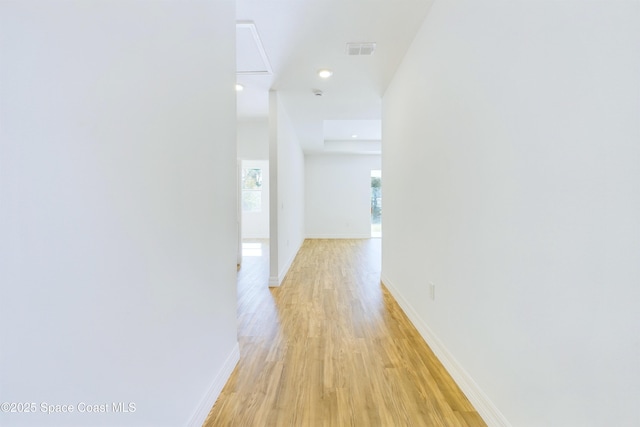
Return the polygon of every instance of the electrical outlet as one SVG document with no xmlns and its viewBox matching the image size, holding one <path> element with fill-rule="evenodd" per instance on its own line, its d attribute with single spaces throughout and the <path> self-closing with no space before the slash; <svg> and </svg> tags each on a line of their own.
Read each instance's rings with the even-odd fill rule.
<svg viewBox="0 0 640 427">
<path fill-rule="evenodd" d="M 429 296 L 431 300 L 435 300 L 435 284 L 431 282 L 429 284 Z"/>
</svg>

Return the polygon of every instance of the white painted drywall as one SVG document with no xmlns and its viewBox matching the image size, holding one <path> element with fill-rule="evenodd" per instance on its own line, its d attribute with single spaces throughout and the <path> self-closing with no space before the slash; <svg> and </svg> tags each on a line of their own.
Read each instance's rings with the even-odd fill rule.
<svg viewBox="0 0 640 427">
<path fill-rule="evenodd" d="M 381 170 L 381 155 L 353 155 L 343 154 L 323 155 L 305 155 L 305 222 L 306 236 L 312 238 L 366 238 L 371 236 L 371 170 Z"/>
<path fill-rule="evenodd" d="M 383 276 L 420 322 L 428 326 L 488 398 L 513 426 L 640 426 L 640 414 L 636 409 L 640 392 L 640 178 L 640 3 L 633 1 L 583 2 L 505 2 L 436 1 L 383 98 L 384 227 Z M 436 284 L 435 300 L 429 299 L 428 282 Z"/>
<path fill-rule="evenodd" d="M 1 1 L 0 10 L 0 325 L 0 402 L 35 402 L 37 413 L 0 413 L 1 426 L 182 426 L 193 420 L 202 399 L 226 381 L 225 371 L 236 362 L 236 210 L 235 71 L 234 50 L 235 16 L 233 1 L 130 2 L 40 1 Z M 135 403 L 135 413 L 80 413 L 80 403 L 112 406 L 116 402 Z M 75 405 L 75 412 L 48 415 L 41 413 L 41 404 Z"/>
<path fill-rule="evenodd" d="M 252 160 L 242 160 L 242 168 L 247 169 L 257 168 L 262 170 L 262 184 L 261 199 L 262 203 L 260 212 L 242 212 L 242 237 L 249 239 L 265 239 L 269 238 L 269 195 L 270 191 L 269 180 L 269 164 L 268 160 L 250 161 Z"/>
<path fill-rule="evenodd" d="M 288 114 L 276 91 L 271 91 L 270 99 L 270 210 L 270 286 L 279 286 L 284 278 L 304 239 L 304 156 Z"/>
<path fill-rule="evenodd" d="M 269 122 L 268 118 L 254 118 L 238 120 L 237 125 L 238 158 L 244 160 L 269 160 Z"/>
</svg>

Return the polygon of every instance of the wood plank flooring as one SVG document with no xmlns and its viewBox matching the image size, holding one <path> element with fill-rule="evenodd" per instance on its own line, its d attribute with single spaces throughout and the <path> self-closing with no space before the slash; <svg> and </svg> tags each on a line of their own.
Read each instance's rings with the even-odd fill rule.
<svg viewBox="0 0 640 427">
<path fill-rule="evenodd" d="M 224 426 L 382 426 L 473 427 L 486 425 L 434 355 L 390 294 L 380 283 L 380 240 L 314 240 L 305 241 L 281 287 L 268 289 L 268 257 L 245 257 L 238 276 L 238 305 L 240 360 L 205 422 L 205 427 Z M 266 253 L 269 246 L 263 240 L 261 249 Z"/>
</svg>

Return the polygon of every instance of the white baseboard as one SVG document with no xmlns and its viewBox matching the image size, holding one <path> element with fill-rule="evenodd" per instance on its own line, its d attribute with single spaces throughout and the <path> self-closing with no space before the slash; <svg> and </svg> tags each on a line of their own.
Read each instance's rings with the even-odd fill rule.
<svg viewBox="0 0 640 427">
<path fill-rule="evenodd" d="M 371 238 L 371 233 L 367 234 L 312 234 L 307 235 L 307 239 L 366 239 Z"/>
<path fill-rule="evenodd" d="M 388 278 L 383 276 L 382 281 L 392 295 L 410 320 L 460 388 L 489 427 L 511 427 L 510 423 L 482 390 L 469 374 L 460 364 L 433 331 L 429 327 L 426 323 L 418 314 L 410 303 L 402 296 L 398 290 Z"/>
<path fill-rule="evenodd" d="M 187 426 L 192 427 L 202 427 L 203 424 L 225 385 L 238 362 L 240 356 L 239 345 L 237 342 L 232 351 L 227 358 L 197 408 L 194 414 L 191 418 Z"/>
<path fill-rule="evenodd" d="M 269 239 L 269 235 L 257 234 L 245 234 L 247 235 L 242 235 L 242 239 L 252 240 L 253 239 L 258 239 L 260 240 Z"/>
<path fill-rule="evenodd" d="M 279 273 L 279 278 L 278 276 L 279 283 L 282 283 L 291 266 L 301 247 L 305 239 L 301 239 L 297 246 L 297 247 L 292 253 L 290 257 Z"/>
<path fill-rule="evenodd" d="M 269 277 L 269 287 L 277 287 L 281 285 L 288 272 L 304 241 L 304 239 L 301 239 L 297 247 L 278 274 L 278 277 L 272 276 Z"/>
<path fill-rule="evenodd" d="M 274 276 L 270 276 L 269 279 L 268 286 L 271 287 L 276 287 L 280 286 L 281 282 L 280 282 L 278 277 Z"/>
</svg>

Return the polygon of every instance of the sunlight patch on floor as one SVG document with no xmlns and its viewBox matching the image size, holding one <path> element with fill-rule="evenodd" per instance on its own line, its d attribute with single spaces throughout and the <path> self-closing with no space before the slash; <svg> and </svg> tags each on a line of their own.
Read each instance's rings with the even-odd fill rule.
<svg viewBox="0 0 640 427">
<path fill-rule="evenodd" d="M 261 243 L 247 243 L 243 242 L 242 245 L 242 256 L 253 257 L 261 257 L 263 253 Z"/>
</svg>

